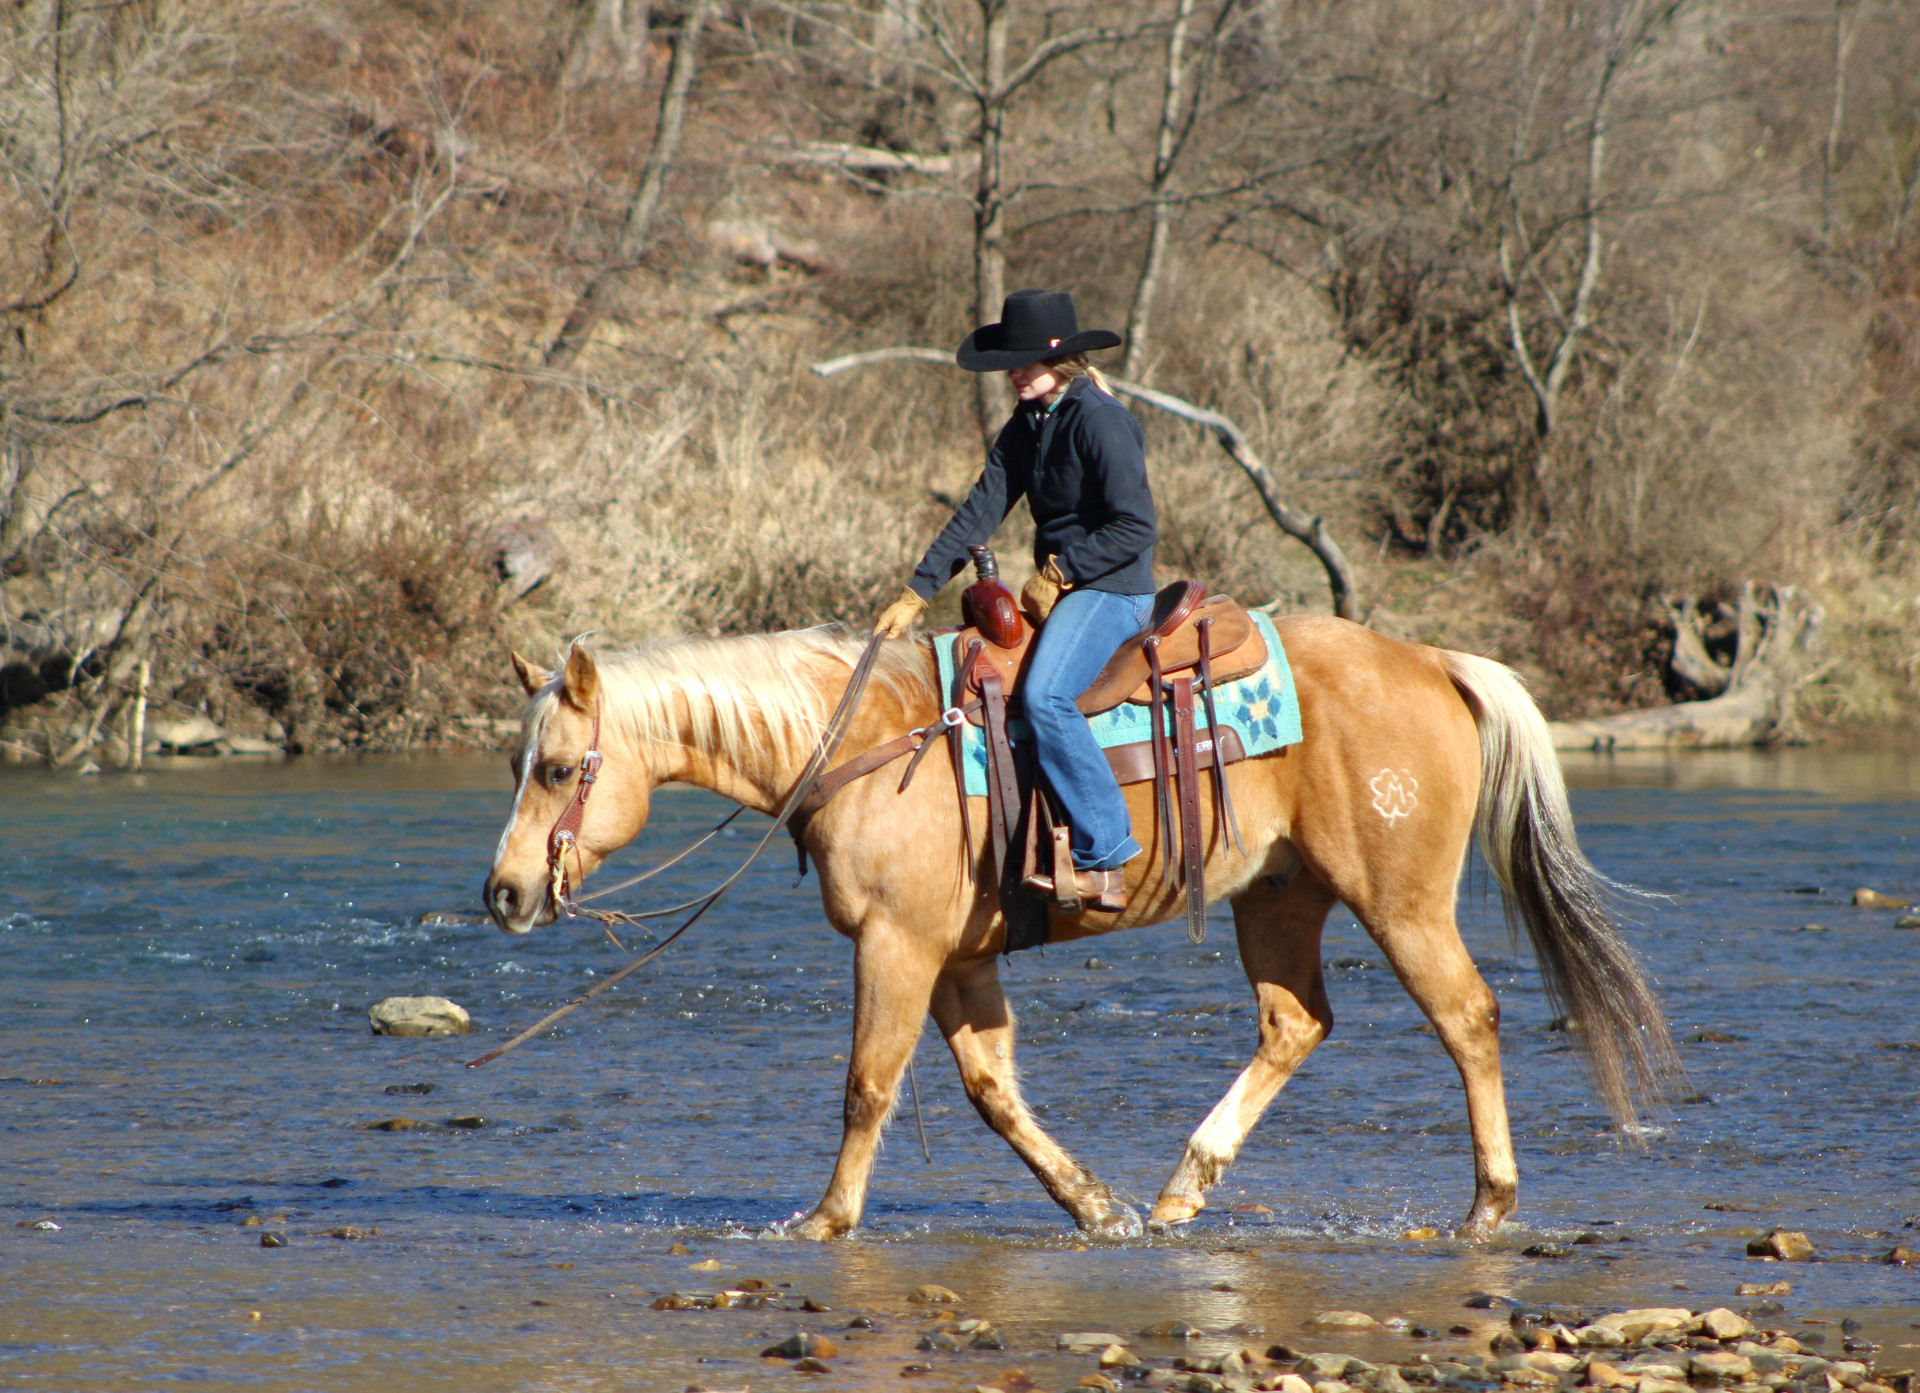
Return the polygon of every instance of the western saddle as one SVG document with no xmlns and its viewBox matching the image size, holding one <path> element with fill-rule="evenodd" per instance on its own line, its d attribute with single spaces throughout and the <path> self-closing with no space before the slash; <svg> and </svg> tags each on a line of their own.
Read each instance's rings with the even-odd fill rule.
<svg viewBox="0 0 1920 1393">
<path fill-rule="evenodd" d="M 1237 733 L 1220 725 L 1213 701 L 1217 685 L 1255 674 L 1267 662 L 1267 646 L 1247 611 L 1228 596 L 1208 596 L 1201 582 L 1176 582 L 1158 592 L 1144 632 L 1122 644 L 1075 703 L 1084 715 L 1095 716 L 1129 702 L 1150 708 L 1151 738 L 1104 751 L 1119 783 L 1153 780 L 1163 882 L 1186 891 L 1188 937 L 1197 944 L 1205 939 L 1204 847 L 1199 804 L 1200 775 L 1210 773 L 1217 819 L 1238 847 L 1240 842 L 1223 767 L 1246 756 Z M 1058 820 L 1034 770 L 1030 746 L 1014 747 L 1007 728 L 1037 631 L 988 605 L 968 604 L 970 624 L 958 634 L 954 706 L 986 733 L 989 839 L 1008 923 L 1008 952 L 1028 944 L 1018 939 L 1036 932 L 1045 941 L 1045 915 L 1015 914 L 1016 902 L 1041 907 L 1019 886 L 1050 873 L 1053 909 L 1075 915 L 1084 908 L 1075 893 L 1068 828 Z M 1207 740 L 1196 736 L 1195 697 L 1207 711 Z M 1051 865 L 1042 872 L 1043 844 Z M 1171 708 L 1173 729 L 1169 743 L 1167 713 Z"/>
<path fill-rule="evenodd" d="M 1210 775 L 1217 826 L 1243 851 L 1223 767 L 1246 758 L 1239 734 L 1218 722 L 1214 698 L 1218 685 L 1258 673 L 1268 660 L 1267 646 L 1248 612 L 1229 596 L 1207 596 L 1205 585 L 1188 579 L 1159 590 L 1143 632 L 1121 644 L 1075 704 L 1090 717 L 1132 702 L 1150 708 L 1151 738 L 1104 750 L 1118 783 L 1153 781 L 1163 883 L 1185 890 L 1188 937 L 1198 945 L 1205 936 L 1204 844 L 1199 803 L 1201 774 Z M 975 557 L 984 579 L 962 599 L 968 623 L 956 635 L 955 687 L 940 721 L 872 749 L 824 774 L 801 806 L 794 830 L 843 786 L 911 752 L 899 789 L 903 793 L 935 740 L 946 735 L 962 818 L 963 847 L 972 847 L 972 832 L 959 727 L 968 723 L 984 731 L 987 759 L 989 843 L 1006 926 L 1006 953 L 1042 944 L 1049 938 L 1047 911 L 1080 914 L 1066 828 L 1042 785 L 1030 740 L 1014 745 L 1008 729 L 1036 634 L 993 574 L 991 555 Z M 1051 874 L 1050 903 L 1025 889 L 1025 882 Z M 1196 734 L 1196 697 L 1207 714 L 1207 739 Z"/>
</svg>

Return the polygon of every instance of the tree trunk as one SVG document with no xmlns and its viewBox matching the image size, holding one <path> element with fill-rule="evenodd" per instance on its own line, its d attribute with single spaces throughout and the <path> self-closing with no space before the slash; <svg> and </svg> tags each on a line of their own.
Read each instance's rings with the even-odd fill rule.
<svg viewBox="0 0 1920 1393">
<path fill-rule="evenodd" d="M 562 77 L 569 88 L 597 78 L 636 82 L 644 79 L 646 46 L 650 20 L 648 0 L 589 0 L 587 12 L 576 26 Z"/>
<path fill-rule="evenodd" d="M 611 308 L 620 277 L 639 262 L 651 243 L 653 224 L 665 184 L 681 141 L 688 95 L 696 71 L 700 32 L 713 8 L 714 0 L 694 0 L 674 41 L 669 76 L 664 89 L 652 147 L 629 205 L 614 256 L 599 269 L 583 290 L 544 357 L 545 367 L 566 369 L 578 355 L 596 322 Z"/>
<path fill-rule="evenodd" d="M 1125 349 L 1119 373 L 1136 381 L 1143 378 L 1153 302 L 1161 279 L 1170 232 L 1171 208 L 1168 196 L 1175 157 L 1186 75 L 1185 35 L 1195 0 L 1177 0 L 1175 20 L 1169 35 L 1161 112 L 1151 182 L 1152 205 L 1147 247 L 1128 318 Z"/>
<path fill-rule="evenodd" d="M 983 22 L 979 104 L 980 124 L 980 159 L 974 204 L 975 234 L 974 258 L 975 281 L 974 324 L 981 325 L 998 320 L 1006 292 L 1004 239 L 1006 215 L 1002 194 L 1002 145 L 1006 110 L 1010 95 L 1006 90 L 1008 40 L 1012 14 L 1007 0 L 979 0 Z M 1012 412 L 1012 389 L 1000 373 L 979 373 L 976 382 L 976 407 L 982 436 L 989 447 Z"/>
</svg>

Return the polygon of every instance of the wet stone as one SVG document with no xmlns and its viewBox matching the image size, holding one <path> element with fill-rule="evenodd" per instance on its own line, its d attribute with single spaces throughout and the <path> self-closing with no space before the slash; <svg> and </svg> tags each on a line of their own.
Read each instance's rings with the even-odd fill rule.
<svg viewBox="0 0 1920 1393">
<path fill-rule="evenodd" d="M 341 1226 L 321 1231 L 320 1236 L 332 1238 L 344 1241 L 356 1241 L 366 1239 L 378 1231 L 368 1231 L 352 1226 Z"/>
<path fill-rule="evenodd" d="M 283 1234 L 273 1231 L 268 1231 L 261 1234 L 259 1240 L 259 1246 L 263 1248 L 278 1248 L 287 1246 L 287 1239 Z"/>
<path fill-rule="evenodd" d="M 1316 1314 L 1309 1323 L 1318 1327 L 1353 1328 L 1366 1328 L 1378 1325 L 1378 1321 L 1368 1313 L 1354 1310 L 1328 1310 Z"/>
<path fill-rule="evenodd" d="M 1731 1352 L 1702 1352 L 1694 1355 L 1689 1362 L 1688 1372 L 1697 1379 L 1731 1382 L 1748 1377 L 1754 1371 L 1750 1358 Z"/>
<path fill-rule="evenodd" d="M 1144 1338 L 1190 1340 L 1200 1337 L 1203 1332 L 1198 1328 L 1184 1321 L 1175 1320 L 1156 1323 L 1144 1328 L 1137 1333 Z"/>
<path fill-rule="evenodd" d="M 391 1084 L 386 1086 L 382 1091 L 388 1095 L 425 1095 L 434 1092 L 435 1084 L 424 1083 Z"/>
<path fill-rule="evenodd" d="M 1898 1244 L 1879 1259 L 1882 1263 L 1897 1265 L 1920 1265 L 1920 1251 L 1903 1244 Z"/>
<path fill-rule="evenodd" d="M 1723 1341 L 1737 1340 L 1753 1334 L 1755 1328 L 1751 1321 L 1722 1306 L 1706 1312 L 1700 1318 L 1700 1331 L 1716 1340 Z"/>
<path fill-rule="evenodd" d="M 761 1354 L 763 1358 L 786 1358 L 797 1359 L 809 1357 L 828 1359 L 836 1357 L 838 1352 L 837 1347 L 829 1337 L 803 1332 L 796 1332 L 780 1342 L 763 1350 Z"/>
<path fill-rule="evenodd" d="M 830 1371 L 830 1366 L 817 1357 L 808 1356 L 797 1361 L 793 1367 L 797 1372 L 812 1373 L 825 1373 Z"/>
<path fill-rule="evenodd" d="M 950 1305 L 959 1303 L 959 1295 L 951 1289 L 937 1284 L 923 1284 L 914 1288 L 908 1295 L 907 1299 L 916 1304 L 939 1304 Z"/>
<path fill-rule="evenodd" d="M 1463 1303 L 1465 1307 L 1472 1309 L 1503 1309 L 1513 1307 L 1516 1303 L 1509 1298 L 1486 1292 L 1476 1292 L 1469 1295 Z"/>
<path fill-rule="evenodd" d="M 488 1126 L 488 1119 L 478 1115 L 465 1115 L 447 1119 L 446 1126 L 450 1128 L 464 1130 L 478 1130 Z"/>
<path fill-rule="evenodd" d="M 923 1335 L 915 1346 L 918 1350 L 936 1353 L 958 1353 L 963 1347 L 961 1341 L 954 1335 L 944 1330 L 936 1330 Z"/>
<path fill-rule="evenodd" d="M 1528 1246 L 1522 1250 L 1522 1255 L 1539 1258 L 1563 1258 L 1569 1256 L 1571 1249 L 1566 1246 L 1554 1243 L 1539 1243 Z"/>
<path fill-rule="evenodd" d="M 1080 1332 L 1063 1332 L 1056 1335 L 1056 1348 L 1073 1353 L 1089 1353 L 1114 1345 L 1125 1344 L 1124 1337 L 1110 1332 L 1084 1331 Z"/>
<path fill-rule="evenodd" d="M 1774 1229 L 1764 1236 L 1750 1241 L 1746 1249 L 1748 1256 L 1769 1257 L 1782 1261 L 1807 1261 L 1814 1258 L 1816 1251 L 1804 1232 L 1781 1229 Z"/>
<path fill-rule="evenodd" d="M 448 998 L 436 996 L 388 997 L 369 1008 L 369 1020 L 373 1033 L 399 1037 L 430 1037 L 468 1034 L 471 1029 L 471 1018 L 466 1010 Z"/>
<path fill-rule="evenodd" d="M 401 1132 L 425 1128 L 427 1124 L 415 1118 L 400 1116 L 361 1124 L 360 1130 L 387 1132 Z"/>
<path fill-rule="evenodd" d="M 1855 907 L 1890 910 L 1911 908 L 1912 900 L 1895 895 L 1890 895 L 1865 887 L 1854 890 L 1851 901 Z"/>
<path fill-rule="evenodd" d="M 1792 1287 L 1789 1282 L 1778 1281 L 1761 1283 L 1740 1283 L 1736 1289 L 1736 1296 L 1753 1296 L 1772 1297 L 1792 1295 Z"/>
</svg>

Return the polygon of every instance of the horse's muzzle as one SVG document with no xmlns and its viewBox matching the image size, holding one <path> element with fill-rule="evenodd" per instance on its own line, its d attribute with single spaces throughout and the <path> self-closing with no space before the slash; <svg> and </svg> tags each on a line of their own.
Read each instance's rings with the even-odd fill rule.
<svg viewBox="0 0 1920 1393">
<path fill-rule="evenodd" d="M 509 882 L 490 879 L 482 891 L 488 914 L 501 930 L 511 935 L 527 935 L 537 926 L 553 922 L 557 916 L 551 904 L 544 885 L 536 895 L 529 896 Z"/>
</svg>

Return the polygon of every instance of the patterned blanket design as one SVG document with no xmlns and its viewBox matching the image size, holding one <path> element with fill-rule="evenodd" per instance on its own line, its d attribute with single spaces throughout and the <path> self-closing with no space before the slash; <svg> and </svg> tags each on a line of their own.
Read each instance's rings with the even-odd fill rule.
<svg viewBox="0 0 1920 1393">
<path fill-rule="evenodd" d="M 1266 643 L 1269 657 L 1265 667 L 1249 677 L 1221 686 L 1214 700 L 1222 724 L 1236 730 L 1249 757 L 1270 753 L 1301 740 L 1302 732 L 1297 694 L 1282 642 L 1269 615 L 1257 610 L 1250 612 Z M 1120 707 L 1092 718 L 1089 724 L 1102 749 L 1147 740 L 1151 732 L 1150 708 L 1125 702 Z M 968 795 L 986 797 L 986 751 L 984 731 L 969 724 L 964 730 L 963 753 Z M 953 691 L 958 635 L 937 638 L 934 643 L 942 692 L 950 698 Z M 1031 736 L 1023 720 L 1010 721 L 1009 735 L 1016 744 Z M 1196 698 L 1195 721 L 1198 730 L 1207 729 L 1205 705 Z M 1172 735 L 1172 714 L 1169 706 L 1166 712 L 1168 734 Z"/>
</svg>

